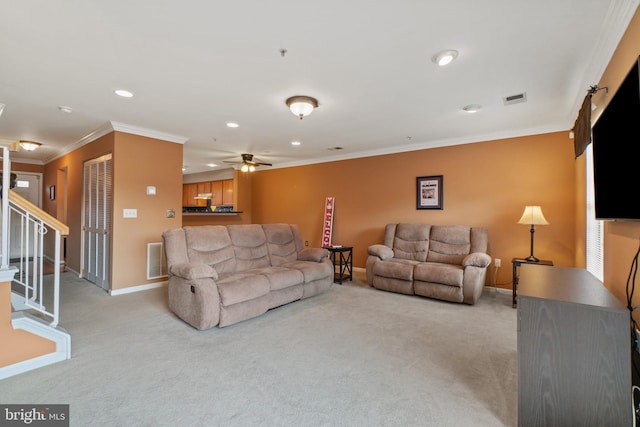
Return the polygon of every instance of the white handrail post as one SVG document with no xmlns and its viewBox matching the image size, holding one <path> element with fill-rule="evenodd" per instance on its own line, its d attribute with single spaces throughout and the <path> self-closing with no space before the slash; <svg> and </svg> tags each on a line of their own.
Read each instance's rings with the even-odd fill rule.
<svg viewBox="0 0 640 427">
<path fill-rule="evenodd" d="M 9 155 L 9 151 L 7 147 L 3 146 L 2 149 L 3 168 L 2 181 L 2 253 L 0 267 L 3 270 L 8 269 L 10 260 L 9 249 L 9 209 L 8 192 L 10 185 L 10 177 L 11 169 Z"/>
</svg>

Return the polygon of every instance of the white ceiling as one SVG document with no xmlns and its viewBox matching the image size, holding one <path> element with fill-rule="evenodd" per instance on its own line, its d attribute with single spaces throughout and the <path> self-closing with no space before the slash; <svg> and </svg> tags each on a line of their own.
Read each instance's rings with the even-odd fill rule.
<svg viewBox="0 0 640 427">
<path fill-rule="evenodd" d="M 6 105 L 0 120 L 0 143 L 23 139 L 39 141 L 44 145 L 34 152 L 15 152 L 12 160 L 45 163 L 72 149 L 104 127 L 124 128 L 184 142 L 184 162 L 187 174 L 208 170 L 207 162 L 228 168 L 224 160 L 239 160 L 241 153 L 252 153 L 259 159 L 280 167 L 570 129 L 588 87 L 597 83 L 638 5 L 638 0 L 376 0 L 246 0 L 224 1 L 200 0 L 126 0 L 92 1 L 0 0 L 0 102 Z M 320 107 L 302 121 L 289 112 L 284 101 L 295 94 L 317 97 Z M 445 68 L 437 68 L 429 58 L 442 49 L 458 49 L 458 59 Z M 528 101 L 505 107 L 503 97 L 525 92 Z M 463 113 L 462 106 L 479 103 L 484 108 L 476 114 Z M 130 100 L 113 95 L 119 87 L 135 93 Z M 59 105 L 73 108 L 71 115 L 60 112 Z M 232 120 L 241 126 L 232 130 L 224 124 Z M 297 147 L 290 146 L 294 139 L 303 143 Z"/>
</svg>

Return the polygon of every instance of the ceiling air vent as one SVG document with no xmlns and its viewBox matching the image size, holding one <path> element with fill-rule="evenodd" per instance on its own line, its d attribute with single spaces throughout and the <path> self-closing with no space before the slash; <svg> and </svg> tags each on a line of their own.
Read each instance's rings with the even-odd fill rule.
<svg viewBox="0 0 640 427">
<path fill-rule="evenodd" d="M 328 150 L 332 151 L 341 150 L 345 148 L 337 146 L 335 147 L 328 148 Z"/>
<path fill-rule="evenodd" d="M 510 105 L 519 103 L 526 102 L 526 92 L 509 96 L 503 98 L 503 101 L 505 105 Z"/>
</svg>

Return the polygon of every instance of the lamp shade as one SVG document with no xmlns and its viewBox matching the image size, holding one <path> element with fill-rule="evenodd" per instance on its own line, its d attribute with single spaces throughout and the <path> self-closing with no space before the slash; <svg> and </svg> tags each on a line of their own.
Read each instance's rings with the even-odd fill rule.
<svg viewBox="0 0 640 427">
<path fill-rule="evenodd" d="M 540 206 L 526 206 L 522 215 L 522 216 L 518 222 L 518 224 L 537 225 L 549 225 L 543 214 Z"/>
</svg>

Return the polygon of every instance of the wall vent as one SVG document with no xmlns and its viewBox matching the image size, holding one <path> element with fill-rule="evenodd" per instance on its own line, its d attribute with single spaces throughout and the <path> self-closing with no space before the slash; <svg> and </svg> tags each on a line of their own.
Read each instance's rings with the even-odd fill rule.
<svg viewBox="0 0 640 427">
<path fill-rule="evenodd" d="M 156 243 L 148 243 L 147 248 L 147 280 L 167 277 L 166 258 L 164 250 L 164 246 L 162 242 Z"/>
<path fill-rule="evenodd" d="M 522 93 L 504 97 L 503 101 L 505 105 L 509 105 L 526 102 L 527 98 L 526 96 L 526 92 Z"/>
</svg>

